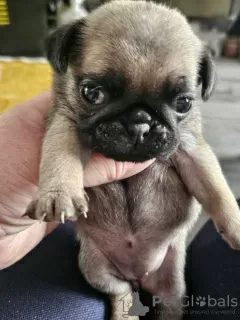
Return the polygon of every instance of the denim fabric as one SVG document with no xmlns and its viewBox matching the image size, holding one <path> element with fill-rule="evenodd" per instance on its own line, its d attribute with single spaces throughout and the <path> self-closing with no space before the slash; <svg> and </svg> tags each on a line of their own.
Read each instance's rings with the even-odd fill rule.
<svg viewBox="0 0 240 320">
<path fill-rule="evenodd" d="M 199 320 L 203 319 L 226 320 L 240 320 L 240 252 L 232 250 L 221 238 L 217 232 L 211 220 L 203 228 L 197 236 L 188 250 L 188 255 L 186 273 L 186 277 L 188 289 L 187 295 L 195 299 L 201 296 L 202 306 L 198 305 L 194 303 L 186 310 L 187 314 L 184 320 Z M 237 298 L 237 306 L 234 305 Z M 231 299 L 234 299 L 232 304 Z M 213 305 L 217 302 L 216 306 Z"/>
<path fill-rule="evenodd" d="M 97 292 L 88 285 L 80 273 L 77 264 L 77 257 L 79 248 L 75 236 L 74 229 L 70 222 L 64 225 L 60 225 L 52 234 L 47 237 L 31 252 L 20 261 L 16 263 L 12 266 L 0 272 L 0 320 L 81 320 L 104 320 L 109 318 L 107 312 L 110 308 L 108 306 L 108 301 L 105 296 Z"/>
</svg>

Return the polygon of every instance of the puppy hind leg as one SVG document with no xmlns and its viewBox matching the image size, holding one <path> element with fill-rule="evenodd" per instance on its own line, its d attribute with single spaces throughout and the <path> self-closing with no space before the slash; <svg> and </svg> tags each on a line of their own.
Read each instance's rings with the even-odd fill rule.
<svg viewBox="0 0 240 320">
<path fill-rule="evenodd" d="M 81 237 L 81 243 L 79 255 L 79 267 L 83 275 L 88 283 L 94 288 L 99 291 L 108 295 L 111 304 L 112 310 L 110 320 L 139 320 L 138 317 L 132 317 L 128 316 L 128 313 L 133 301 L 132 291 L 131 287 L 128 282 L 123 281 L 110 274 L 107 269 L 102 266 L 109 264 L 106 262 L 106 258 L 91 239 L 82 237 L 79 232 L 79 237 Z"/>
<path fill-rule="evenodd" d="M 181 320 L 183 317 L 184 302 L 185 288 L 185 284 L 184 277 L 181 271 L 183 271 L 176 268 L 173 272 L 172 277 L 175 278 L 175 282 L 173 282 L 171 290 L 172 296 L 170 297 L 164 297 L 164 301 L 156 308 L 155 309 L 155 317 L 152 318 L 155 320 Z"/>
<path fill-rule="evenodd" d="M 185 293 L 185 281 L 184 277 L 185 255 L 185 241 L 183 241 L 184 235 L 182 234 L 182 239 L 179 240 L 176 246 L 173 245 L 169 246 L 166 256 L 162 264 L 158 270 L 152 274 L 145 278 L 143 285 L 145 290 L 147 290 L 153 297 L 152 304 L 154 309 L 152 313 L 152 319 L 157 320 L 181 320 L 183 315 L 183 306 L 184 308 L 183 300 Z"/>
</svg>

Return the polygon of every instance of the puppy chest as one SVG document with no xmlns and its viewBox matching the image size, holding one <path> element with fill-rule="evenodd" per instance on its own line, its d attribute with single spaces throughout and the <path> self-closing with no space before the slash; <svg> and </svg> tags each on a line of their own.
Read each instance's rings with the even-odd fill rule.
<svg viewBox="0 0 240 320">
<path fill-rule="evenodd" d="M 193 204 L 195 201 L 186 188 L 175 169 L 172 165 L 161 161 L 156 161 L 154 164 L 140 174 L 127 180 L 127 191 L 128 207 L 131 224 L 134 231 L 138 231 L 145 235 L 151 233 L 156 238 L 165 239 L 171 231 L 175 229 L 191 219 L 194 214 Z"/>
<path fill-rule="evenodd" d="M 87 190 L 89 198 L 89 202 L 90 206 L 87 219 L 82 217 L 80 225 L 90 234 L 94 231 L 103 234 L 106 229 L 110 238 L 115 234 L 123 235 L 126 232 L 133 235 L 140 235 L 143 241 L 150 240 L 154 243 L 161 243 L 175 229 L 191 219 L 195 215 L 194 208 L 195 199 L 191 196 L 173 167 L 160 161 L 156 161 L 150 167 L 139 174 L 123 181 L 116 182 L 93 188 Z"/>
</svg>

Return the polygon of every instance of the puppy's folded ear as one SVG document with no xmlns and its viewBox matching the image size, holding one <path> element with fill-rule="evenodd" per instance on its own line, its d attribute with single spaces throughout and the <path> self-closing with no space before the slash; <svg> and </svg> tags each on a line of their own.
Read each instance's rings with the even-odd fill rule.
<svg viewBox="0 0 240 320">
<path fill-rule="evenodd" d="M 60 74 L 64 74 L 67 70 L 68 64 L 72 62 L 76 59 L 79 54 L 79 49 L 81 46 L 81 37 L 82 29 L 84 25 L 84 20 L 79 20 L 81 21 L 74 22 L 70 24 L 67 24 L 59 28 L 47 37 L 44 44 L 46 57 L 55 71 Z"/>
<path fill-rule="evenodd" d="M 216 81 L 216 74 L 215 67 L 210 50 L 206 47 L 205 47 L 203 52 L 201 58 L 199 69 L 199 85 L 201 82 L 202 86 L 202 100 L 207 101 L 210 97 L 213 91 Z"/>
</svg>

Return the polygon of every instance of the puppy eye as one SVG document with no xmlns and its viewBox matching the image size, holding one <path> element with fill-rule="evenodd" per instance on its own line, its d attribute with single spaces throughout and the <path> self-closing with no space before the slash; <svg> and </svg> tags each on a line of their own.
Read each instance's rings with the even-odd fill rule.
<svg viewBox="0 0 240 320">
<path fill-rule="evenodd" d="M 187 113 L 189 111 L 192 106 L 192 99 L 185 97 L 180 97 L 176 100 L 175 104 L 175 108 L 176 112 L 183 114 L 183 113 Z"/>
<path fill-rule="evenodd" d="M 84 99 L 91 104 L 95 105 L 99 105 L 105 102 L 105 96 L 102 90 L 101 86 L 96 87 L 92 87 L 88 85 L 83 85 L 81 88 L 81 94 Z"/>
</svg>

